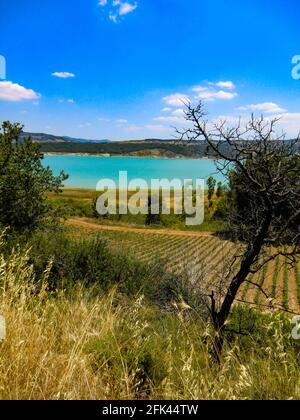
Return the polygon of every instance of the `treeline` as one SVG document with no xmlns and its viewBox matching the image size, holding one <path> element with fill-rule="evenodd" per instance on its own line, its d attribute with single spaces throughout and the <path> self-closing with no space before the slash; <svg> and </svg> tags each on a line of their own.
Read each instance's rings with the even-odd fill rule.
<svg viewBox="0 0 300 420">
<path fill-rule="evenodd" d="M 215 157 L 215 155 L 211 148 L 203 142 L 200 142 L 196 144 L 191 144 L 173 141 L 138 141 L 134 142 L 121 142 L 99 143 L 92 142 L 88 143 L 71 142 L 53 143 L 50 142 L 41 144 L 41 150 L 45 153 L 69 153 L 92 154 L 126 155 L 135 154 L 147 154 L 147 151 L 160 151 L 162 155 L 167 154 L 198 158 L 205 157 Z"/>
<path fill-rule="evenodd" d="M 40 143 L 42 152 L 47 153 L 57 153 L 74 154 L 72 153 L 97 155 L 105 154 L 113 156 L 117 156 L 121 155 L 128 156 L 154 156 L 171 157 L 204 158 L 216 159 L 218 157 L 212 147 L 203 141 L 198 141 L 190 142 L 171 140 L 146 140 L 142 141 L 127 141 L 100 143 L 92 142 L 77 142 L 73 141 L 57 142 L 44 142 Z M 226 156 L 230 156 L 234 157 L 236 152 L 235 147 L 237 143 L 241 147 L 245 147 L 245 144 L 250 142 L 240 141 L 233 143 L 233 146 L 223 143 L 218 145 L 219 150 Z M 294 152 L 300 154 L 299 146 L 296 144 Z M 287 139 L 286 143 L 291 142 Z"/>
</svg>

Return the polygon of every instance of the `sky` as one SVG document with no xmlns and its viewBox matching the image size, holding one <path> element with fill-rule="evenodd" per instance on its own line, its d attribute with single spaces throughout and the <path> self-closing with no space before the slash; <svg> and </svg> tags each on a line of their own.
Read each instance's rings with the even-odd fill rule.
<svg viewBox="0 0 300 420">
<path fill-rule="evenodd" d="M 300 129 L 300 71 L 296 67 L 300 54 L 300 34 L 299 29 L 300 13 L 299 0 L 76 0 L 0 0 L 0 54 L 6 60 L 6 78 L 0 80 L 0 121 L 9 120 L 23 123 L 26 131 L 39 132 L 83 138 L 121 140 L 151 138 L 171 138 L 175 127 L 184 127 L 183 101 L 197 102 L 202 99 L 211 121 L 225 119 L 232 125 L 240 116 L 244 122 L 252 112 L 258 115 L 264 114 L 268 118 L 280 116 L 279 128 L 291 136 L 297 135 Z M 0 59 L 0 78 L 3 68 L 4 59 Z"/>
</svg>

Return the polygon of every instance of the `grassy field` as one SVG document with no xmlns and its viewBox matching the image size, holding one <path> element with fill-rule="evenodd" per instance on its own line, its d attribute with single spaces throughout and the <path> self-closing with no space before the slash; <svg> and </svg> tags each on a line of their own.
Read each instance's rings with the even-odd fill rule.
<svg viewBox="0 0 300 420">
<path fill-rule="evenodd" d="M 93 221 L 85 220 L 73 220 L 72 235 L 92 235 L 98 232 L 113 247 L 117 247 L 128 250 L 141 261 L 151 263 L 158 259 L 165 261 L 169 270 L 178 273 L 183 271 L 188 273 L 189 279 L 204 277 L 201 286 L 204 292 L 209 293 L 215 288 L 221 274 L 226 271 L 226 266 L 237 250 L 237 246 L 212 234 L 198 232 L 190 233 L 162 230 L 157 233 L 146 230 L 121 227 L 114 231 L 114 226 L 101 226 L 93 225 Z M 240 300 L 256 305 L 268 306 L 271 302 L 278 307 L 298 313 L 300 312 L 300 262 L 295 268 L 291 269 L 286 258 L 279 257 L 274 261 L 270 262 L 262 271 L 249 278 L 249 282 L 244 285 L 239 296 Z M 259 284 L 263 289 L 263 293 L 251 283 Z M 233 267 L 234 271 L 238 264 Z"/>
<path fill-rule="evenodd" d="M 73 289 L 71 296 L 61 289 L 55 294 L 48 292 L 48 281 L 51 281 L 50 267 L 37 279 L 29 263 L 30 253 L 14 251 L 9 257 L 0 256 L 0 313 L 5 316 L 7 328 L 6 339 L 0 342 L 0 399 L 80 400 L 85 399 L 192 399 L 300 399 L 299 366 L 299 346 L 291 338 L 291 325 L 287 316 L 276 312 L 247 311 L 237 307 L 231 317 L 231 325 L 238 329 L 240 317 L 251 318 L 256 328 L 249 335 L 232 337 L 224 349 L 224 359 L 221 366 L 212 365 L 209 354 L 212 333 L 210 325 L 195 317 L 184 308 L 178 308 L 170 313 L 148 304 L 142 295 L 137 295 L 131 300 L 118 296 L 115 288 L 103 295 L 95 294 L 93 290 L 79 285 Z M 140 240 L 144 244 L 145 238 L 137 237 L 134 246 L 134 238 L 117 235 L 106 235 L 113 244 L 126 244 L 136 248 Z M 208 254 L 210 247 L 216 244 L 214 239 L 203 240 L 199 239 L 193 243 Z M 164 238 L 148 236 L 149 246 L 159 250 L 165 245 Z M 179 244 L 193 245 L 180 236 L 178 246 L 172 241 L 172 249 L 177 249 Z"/>
<path fill-rule="evenodd" d="M 270 263 L 244 285 L 230 316 L 221 365 L 213 364 L 210 351 L 214 334 L 200 301 L 189 301 L 184 294 L 188 287 L 186 280 L 206 295 L 210 293 L 224 276 L 239 245 L 222 239 L 211 229 L 189 231 L 164 225 L 147 228 L 139 223 L 88 218 L 83 207 L 90 208 L 94 192 L 83 190 L 66 190 L 57 205 L 70 206 L 72 216 L 63 221 L 65 228 L 38 232 L 24 248 L 14 245 L 8 253 L 4 235 L 0 239 L 0 313 L 6 320 L 6 339 L 0 342 L 0 399 L 80 399 L 173 399 L 242 399 L 300 399 L 300 342 L 291 337 L 293 313 L 300 313 L 300 263 L 292 271 L 283 256 Z M 174 295 L 167 301 L 170 282 L 183 280 L 182 295 Z M 264 289 L 265 294 L 251 284 L 256 282 Z M 82 205 L 83 214 L 73 217 Z M 237 270 L 237 262 L 231 268 Z"/>
<path fill-rule="evenodd" d="M 94 218 L 97 223 L 104 224 L 111 224 L 125 226 L 129 224 L 134 225 L 145 226 L 146 215 L 132 215 L 130 214 L 121 216 L 115 215 L 95 218 L 95 200 L 100 196 L 98 191 L 86 189 L 64 189 L 62 193 L 58 196 L 53 193 L 49 193 L 48 196 L 53 207 L 56 210 L 57 214 L 63 217 L 83 217 Z M 161 215 L 161 227 L 191 231 L 195 230 L 202 231 L 209 231 L 216 232 L 224 229 L 224 223 L 221 221 L 212 219 L 212 213 L 216 205 L 216 198 L 213 202 L 212 208 L 208 208 L 207 192 L 205 192 L 205 220 L 203 224 L 198 226 L 187 227 L 185 221 L 185 216 L 178 215 L 174 215 L 172 211 L 172 197 L 171 200 L 171 215 Z M 132 194 L 134 193 L 128 193 L 128 199 Z"/>
</svg>

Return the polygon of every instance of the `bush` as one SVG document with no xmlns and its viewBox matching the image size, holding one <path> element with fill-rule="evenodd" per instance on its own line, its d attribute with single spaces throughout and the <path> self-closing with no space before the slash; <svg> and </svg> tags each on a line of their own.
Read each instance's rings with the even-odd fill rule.
<svg viewBox="0 0 300 420">
<path fill-rule="evenodd" d="M 131 257 L 118 250 L 111 251 L 106 243 L 99 234 L 91 238 L 83 239 L 79 239 L 73 238 L 63 230 L 54 232 L 52 235 L 47 232 L 39 232 L 32 237 L 29 244 L 31 248 L 31 261 L 37 274 L 40 275 L 44 272 L 50 260 L 52 261 L 51 276 L 51 285 L 54 289 L 59 286 L 71 286 L 78 282 L 83 283 L 88 286 L 93 285 L 98 291 L 107 291 L 116 284 L 121 291 L 129 295 L 137 293 L 141 288 L 149 274 L 149 268 Z"/>
<path fill-rule="evenodd" d="M 3 122 L 0 132 L 0 225 L 5 227 L 9 226 L 11 230 L 20 233 L 31 232 L 41 225 L 44 218 L 49 216 L 49 208 L 46 193 L 51 191 L 59 194 L 67 175 L 62 171 L 59 176 L 54 176 L 49 167 L 45 168 L 42 164 L 43 155 L 40 150 L 40 146 L 33 143 L 30 137 L 21 141 L 20 136 L 23 128 L 18 124 L 12 124 L 8 122 Z"/>
<path fill-rule="evenodd" d="M 221 220 L 225 221 L 227 220 L 228 208 L 228 203 L 227 196 L 222 196 L 217 202 L 213 217 L 215 221 L 216 220 Z"/>
<path fill-rule="evenodd" d="M 30 247 L 30 261 L 38 278 L 42 276 L 51 261 L 51 270 L 49 282 L 51 290 L 66 288 L 72 290 L 72 286 L 77 283 L 94 287 L 95 293 L 107 292 L 113 287 L 117 286 L 118 292 L 127 296 L 134 296 L 140 293 L 150 302 L 168 311 L 173 308 L 173 304 L 184 300 L 191 303 L 191 293 L 188 287 L 189 282 L 186 275 L 172 273 L 166 269 L 166 263 L 162 260 L 157 260 L 151 264 L 140 262 L 126 250 L 111 248 L 106 241 L 102 239 L 101 234 L 93 235 L 84 239 L 78 238 L 67 230 L 62 228 L 50 231 L 38 231 L 24 247 Z M 13 249 L 13 242 L 9 248 Z"/>
</svg>

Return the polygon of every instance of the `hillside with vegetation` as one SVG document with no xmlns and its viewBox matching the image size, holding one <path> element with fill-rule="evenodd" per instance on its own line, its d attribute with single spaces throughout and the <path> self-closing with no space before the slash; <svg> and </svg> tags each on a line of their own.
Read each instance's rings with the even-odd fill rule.
<svg viewBox="0 0 300 420">
<path fill-rule="evenodd" d="M 107 143 L 110 141 L 108 140 L 89 140 L 77 138 L 75 138 L 67 136 L 59 136 L 43 133 L 34 133 L 26 132 L 22 131 L 20 134 L 20 140 L 23 141 L 27 138 L 30 137 L 33 143 L 59 143 L 80 142 L 78 143 L 85 142 Z"/>
<path fill-rule="evenodd" d="M 6 321 L 6 332 L 0 343 L 0 399 L 299 399 L 300 341 L 293 336 L 291 321 L 300 311 L 299 221 L 300 161 L 293 144 L 271 143 L 268 137 L 250 144 L 235 142 L 235 154 L 211 141 L 208 133 L 202 129 L 209 147 L 222 159 L 220 171 L 230 162 L 227 187 L 209 178 L 205 198 L 206 218 L 203 226 L 197 230 L 184 228 L 184 215 L 144 215 L 125 217 L 98 215 L 95 208 L 96 192 L 81 190 L 63 190 L 63 184 L 67 177 L 63 172 L 56 176 L 42 165 L 41 145 L 26 139 L 18 142 L 21 130 L 19 125 L 5 122 L 0 133 L 0 313 Z M 252 128 L 258 129 L 260 122 L 252 121 Z"/>
<path fill-rule="evenodd" d="M 201 158 L 210 157 L 209 150 L 205 144 L 183 144 L 178 141 L 172 140 L 145 140 L 141 141 L 125 141 L 104 143 L 86 142 L 82 143 L 78 142 L 44 142 L 41 144 L 41 148 L 44 153 L 67 154 L 107 155 L 112 156 L 154 157 L 179 158 Z"/>
<path fill-rule="evenodd" d="M 58 136 L 42 133 L 35 133 L 21 132 L 20 137 L 21 142 L 30 137 L 33 142 L 41 145 L 41 151 L 45 153 L 62 154 L 79 154 L 94 155 L 117 156 L 149 157 L 178 158 L 206 158 L 215 156 L 213 150 L 207 145 L 196 142 L 190 144 L 181 142 L 175 139 L 170 140 L 160 139 L 130 140 L 117 141 L 101 140 L 92 140 L 80 139 L 63 136 Z"/>
<path fill-rule="evenodd" d="M 23 140 L 27 137 L 31 138 L 33 142 L 41 145 L 41 151 L 48 154 L 74 154 L 106 156 L 126 156 L 139 157 L 162 158 L 215 159 L 219 157 L 212 146 L 202 141 L 183 141 L 179 138 L 175 139 L 154 139 L 113 141 L 105 140 L 92 140 L 78 139 L 69 137 L 57 136 L 41 133 L 30 133 L 22 132 L 19 139 Z M 227 155 L 235 153 L 234 146 L 224 142 L 221 147 Z M 243 145 L 247 142 L 240 140 L 236 143 Z M 296 151 L 300 152 L 298 144 Z"/>
</svg>

